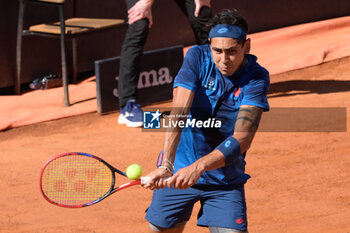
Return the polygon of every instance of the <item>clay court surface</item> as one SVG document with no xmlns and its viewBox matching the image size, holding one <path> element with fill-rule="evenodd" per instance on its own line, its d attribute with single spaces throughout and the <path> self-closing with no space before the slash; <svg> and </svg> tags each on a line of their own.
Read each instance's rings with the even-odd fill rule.
<svg viewBox="0 0 350 233">
<path fill-rule="evenodd" d="M 247 171 L 252 177 L 246 185 L 249 225 L 249 232 L 254 233 L 294 233 L 305 232 L 350 233 L 350 133 L 349 126 L 350 114 L 350 58 L 345 58 L 321 65 L 272 76 L 271 80 L 270 107 L 347 107 L 347 132 L 258 132 L 247 156 Z M 100 203 L 90 207 L 79 209 L 61 208 L 50 204 L 43 199 L 39 190 L 38 180 L 41 167 L 51 157 L 57 154 L 73 151 L 86 152 L 100 156 L 113 165 L 123 170 L 130 164 L 135 163 L 142 165 L 145 174 L 154 168 L 157 155 L 163 144 L 163 133 L 149 133 L 117 125 L 117 113 L 102 116 L 96 113 L 84 115 L 12 129 L 0 133 L 0 149 L 1 153 L 0 168 L 0 232 L 24 233 L 45 232 L 60 232 L 64 233 L 93 232 L 97 233 L 112 232 L 124 233 L 147 232 L 148 225 L 144 218 L 144 212 L 151 200 L 152 192 L 138 187 L 133 187 L 115 194 Z M 206 228 L 196 227 L 195 222 L 198 209 L 197 205 L 185 229 L 186 233 L 209 232 Z M 164 103 L 156 106 L 169 107 L 170 103 Z M 122 183 L 127 180 L 118 180 Z"/>
</svg>

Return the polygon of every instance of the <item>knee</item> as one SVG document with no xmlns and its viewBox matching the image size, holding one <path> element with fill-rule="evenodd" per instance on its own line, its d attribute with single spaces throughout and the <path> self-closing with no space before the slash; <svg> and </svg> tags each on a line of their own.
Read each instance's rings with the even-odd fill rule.
<svg viewBox="0 0 350 233">
<path fill-rule="evenodd" d="M 182 231 L 184 228 L 186 224 L 186 222 L 182 222 L 177 224 L 173 227 L 171 228 L 166 228 L 157 226 L 151 223 L 149 223 L 149 226 L 152 231 L 157 232 L 175 232 L 173 233 L 178 232 L 182 232 Z"/>
<path fill-rule="evenodd" d="M 242 231 L 230 228 L 216 227 L 209 227 L 210 233 L 248 233 L 248 231 Z"/>
<path fill-rule="evenodd" d="M 151 223 L 149 223 L 149 225 L 150 229 L 156 232 L 163 232 L 169 229 L 170 228 L 165 228 L 154 225 Z"/>
</svg>

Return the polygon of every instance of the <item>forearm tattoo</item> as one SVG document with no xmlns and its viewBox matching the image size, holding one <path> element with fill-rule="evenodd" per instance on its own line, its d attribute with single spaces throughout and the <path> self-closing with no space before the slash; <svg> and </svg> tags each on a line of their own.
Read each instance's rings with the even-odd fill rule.
<svg viewBox="0 0 350 233">
<path fill-rule="evenodd" d="M 262 109 L 255 107 L 241 107 L 239 110 L 236 120 L 236 124 L 235 131 L 254 132 L 258 129 L 258 127 L 262 114 Z"/>
</svg>

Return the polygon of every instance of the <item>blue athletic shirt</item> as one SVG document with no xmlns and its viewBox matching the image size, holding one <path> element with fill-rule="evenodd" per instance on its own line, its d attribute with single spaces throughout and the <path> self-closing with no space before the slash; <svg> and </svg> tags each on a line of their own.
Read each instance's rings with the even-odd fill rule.
<svg viewBox="0 0 350 233">
<path fill-rule="evenodd" d="M 235 123 L 238 111 L 241 105 L 251 105 L 263 108 L 265 112 L 269 110 L 269 105 L 267 99 L 267 94 L 270 84 L 268 71 L 256 62 L 257 58 L 253 55 L 245 55 L 249 62 L 245 65 L 244 69 L 229 76 L 222 75 L 215 65 L 211 54 L 210 45 L 204 45 L 191 47 L 185 56 L 183 64 L 174 81 L 174 88 L 181 86 L 194 92 L 195 94 L 192 106 L 190 110 L 189 118 L 205 120 L 211 118 L 215 118 L 215 120 L 221 120 L 221 128 L 215 129 L 188 127 L 183 129 L 180 141 L 177 149 L 175 161 L 175 172 L 180 169 L 190 165 L 201 157 L 206 155 L 211 152 L 222 142 L 228 137 L 233 135 Z M 240 155 L 238 159 L 231 164 L 228 164 L 224 167 L 202 173 L 197 185 L 230 185 L 243 183 L 251 177 L 245 173 L 245 153 Z"/>
</svg>

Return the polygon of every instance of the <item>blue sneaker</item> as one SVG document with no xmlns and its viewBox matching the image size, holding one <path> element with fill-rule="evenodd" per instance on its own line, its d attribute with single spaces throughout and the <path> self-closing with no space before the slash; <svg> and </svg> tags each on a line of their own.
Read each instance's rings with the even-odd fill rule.
<svg viewBox="0 0 350 233">
<path fill-rule="evenodd" d="M 138 105 L 134 99 L 130 100 L 128 100 L 128 101 L 124 107 L 120 109 L 120 114 L 118 119 L 118 123 L 121 124 L 125 124 L 129 127 L 141 127 L 143 124 L 143 112 L 139 104 Z"/>
</svg>

